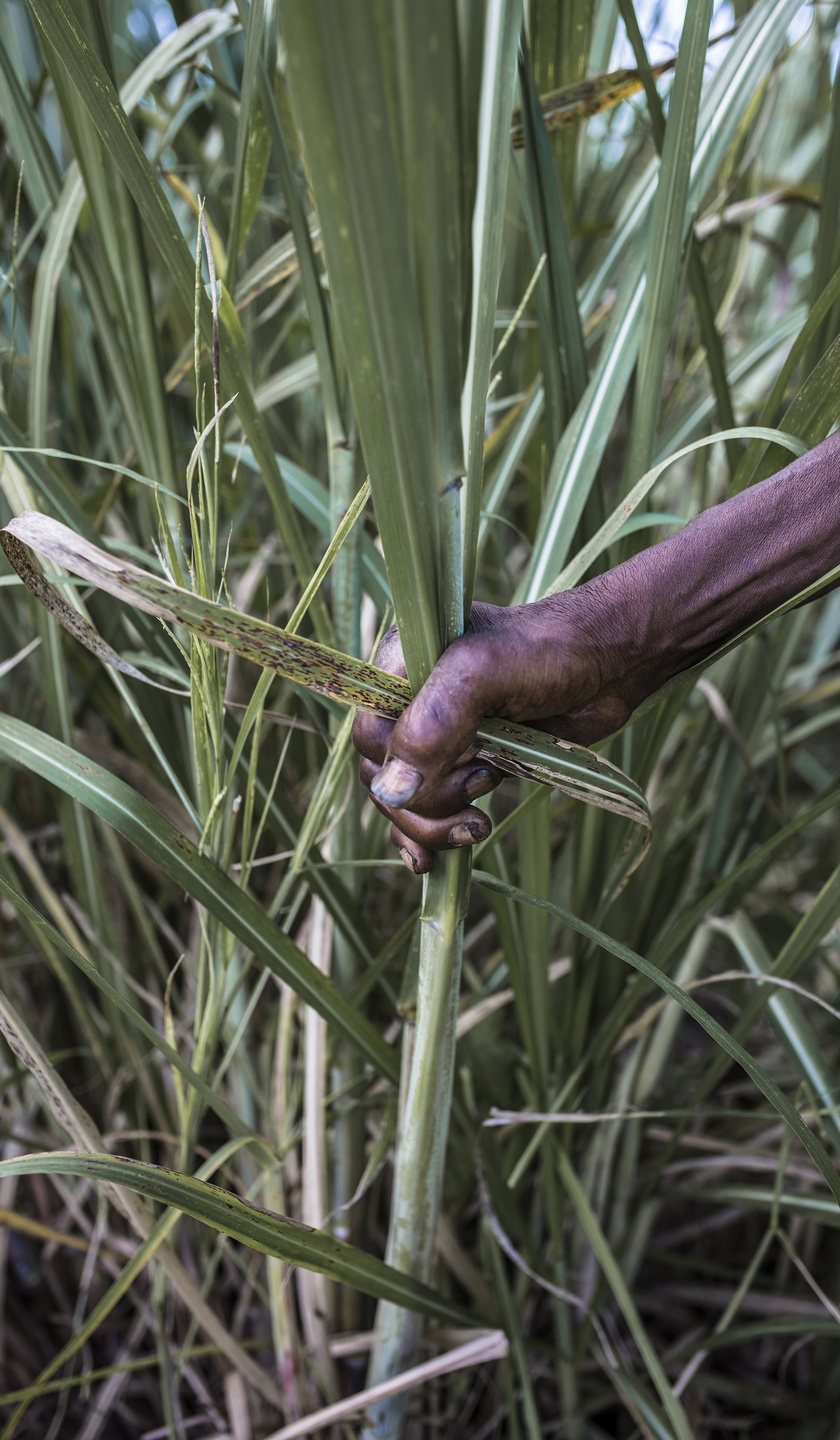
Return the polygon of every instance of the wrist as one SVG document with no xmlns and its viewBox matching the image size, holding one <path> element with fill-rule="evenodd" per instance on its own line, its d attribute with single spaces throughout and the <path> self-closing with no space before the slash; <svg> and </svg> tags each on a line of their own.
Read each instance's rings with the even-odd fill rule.
<svg viewBox="0 0 840 1440">
<path fill-rule="evenodd" d="M 827 443 L 776 476 L 694 518 L 681 531 L 579 588 L 591 591 L 587 603 L 608 642 L 609 667 L 633 709 L 677 674 L 701 662 L 722 644 L 826 572 L 836 562 L 840 491 L 836 483 L 838 446 Z M 826 504 L 826 492 L 832 495 L 834 510 Z"/>
<path fill-rule="evenodd" d="M 623 698 L 630 712 L 681 672 L 700 662 L 740 627 L 740 609 L 731 585 L 715 583 L 722 577 L 695 563 L 705 547 L 683 544 L 684 530 L 680 535 L 641 552 L 624 563 L 584 584 L 570 594 L 581 596 L 592 643 L 598 647 L 603 682 Z"/>
<path fill-rule="evenodd" d="M 655 608 L 649 603 L 647 586 L 640 577 L 631 577 L 621 565 L 570 590 L 546 597 L 536 604 L 543 610 L 546 627 L 556 638 L 555 643 L 568 644 L 567 636 L 574 635 L 574 647 L 585 659 L 589 677 L 587 686 L 593 699 L 615 696 L 629 713 L 669 678 L 659 639 L 654 634 Z"/>
<path fill-rule="evenodd" d="M 639 564 L 628 562 L 598 576 L 578 588 L 586 591 L 586 606 L 594 628 L 595 642 L 601 647 L 604 683 L 620 694 L 631 712 L 665 683 L 678 668 L 673 640 L 665 631 L 661 606 L 656 602 L 653 577 L 643 555 L 634 558 Z"/>
<path fill-rule="evenodd" d="M 553 620 L 561 646 L 572 636 L 580 659 L 585 658 L 595 694 L 618 696 L 631 711 L 677 674 L 702 661 L 724 643 L 825 574 L 840 560 L 840 433 L 792 463 L 784 471 L 700 515 L 674 535 L 581 586 L 537 602 Z"/>
</svg>

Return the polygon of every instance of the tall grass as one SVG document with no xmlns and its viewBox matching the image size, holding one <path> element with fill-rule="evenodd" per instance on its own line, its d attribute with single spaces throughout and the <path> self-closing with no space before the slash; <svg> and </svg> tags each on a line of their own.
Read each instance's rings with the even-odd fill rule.
<svg viewBox="0 0 840 1440">
<path fill-rule="evenodd" d="M 523 44 L 517 5 L 252 5 L 211 10 L 32 0 L 0 10 L 2 519 L 40 510 L 123 564 L 149 571 L 163 625 L 123 585 L 118 603 L 46 559 L 47 579 L 100 636 L 91 655 L 6 570 L 2 578 L 0 889 L 3 898 L 0 1411 L 4 1436 L 267 1435 L 314 1433 L 618 1436 L 833 1436 L 838 1406 L 836 941 L 840 899 L 836 680 L 840 611 L 836 595 L 790 611 L 663 695 L 602 752 L 645 789 L 654 819 L 649 851 L 619 892 L 638 825 L 558 789 L 508 781 L 489 803 L 496 829 L 475 852 L 442 857 L 422 887 L 388 852 L 385 819 L 360 801 L 344 705 L 311 687 L 320 650 L 288 679 L 253 664 L 268 630 L 225 652 L 239 611 L 358 659 L 396 615 L 414 689 L 463 626 L 473 595 L 505 604 L 577 582 L 784 464 L 789 448 L 817 442 L 838 419 L 837 90 L 831 67 L 839 7 L 779 1 L 687 6 L 676 68 L 652 82 L 653 32 L 628 0 L 531 0 Z M 538 98 L 609 67 L 617 36 L 638 74 L 569 91 L 565 125 Z M 508 142 L 516 103 L 524 147 Z"/>
</svg>

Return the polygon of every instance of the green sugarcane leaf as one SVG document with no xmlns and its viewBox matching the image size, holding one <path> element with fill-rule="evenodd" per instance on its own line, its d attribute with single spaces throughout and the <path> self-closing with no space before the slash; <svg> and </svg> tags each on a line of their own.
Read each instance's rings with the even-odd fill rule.
<svg viewBox="0 0 840 1440">
<path fill-rule="evenodd" d="M 279 5 L 293 105 L 303 142 L 324 245 L 334 319 L 345 354 L 352 357 L 349 379 L 409 675 L 418 686 L 431 670 L 441 650 L 438 602 L 440 477 L 433 442 L 434 429 L 421 301 L 413 269 L 414 254 L 404 191 L 406 178 L 392 72 L 385 59 L 395 53 L 394 17 L 389 10 L 353 0 L 340 4 Z"/>
<path fill-rule="evenodd" d="M 840 1149 L 840 1119 L 838 1115 L 838 1087 L 834 1067 L 829 1064 L 818 1039 L 795 996 L 781 989 L 775 993 L 771 991 L 767 1006 L 774 1027 L 788 1050 L 797 1069 L 811 1087 L 821 1106 L 825 1107 L 824 1123 L 836 1149 Z M 771 976 L 773 968 L 773 958 L 748 916 L 741 912 L 728 919 L 712 921 L 713 929 L 729 938 L 751 975 Z"/>
<path fill-rule="evenodd" d="M 747 1209 L 773 1212 L 840 1229 L 840 1212 L 833 1201 L 821 1197 L 784 1192 L 780 1194 L 774 1189 L 746 1185 L 714 1186 L 703 1186 L 704 1202 L 713 1207 Z M 664 1193 L 668 1199 L 676 1203 L 683 1201 L 690 1196 L 696 1200 L 697 1191 L 675 1186 Z M 833 1333 L 837 1336 L 837 1325 L 835 1320 Z"/>
<path fill-rule="evenodd" d="M 547 492 L 530 562 L 516 593 L 517 604 L 537 599 L 564 564 L 628 386 L 639 350 L 645 300 L 648 227 L 656 189 L 658 166 L 656 161 L 634 186 L 615 225 L 613 239 L 581 292 L 581 317 L 586 323 L 623 269 L 609 331 L 588 384 L 552 458 Z M 685 225 L 705 194 L 743 118 L 759 79 L 768 74 L 798 5 L 797 0 L 772 0 L 749 11 L 724 60 L 704 89 L 697 125 L 690 187 L 684 213 Z M 786 421 L 787 431 L 795 427 Z"/>
<path fill-rule="evenodd" d="M 30 345 L 32 369 L 28 403 L 29 429 L 31 436 L 39 438 L 46 435 L 51 347 L 58 301 L 58 286 L 86 198 L 78 164 L 74 160 L 65 174 L 61 194 L 50 223 L 49 234 L 38 269 L 33 300 L 32 335 Z M 191 60 L 211 39 L 219 40 L 235 27 L 234 18 L 217 11 L 205 10 L 178 27 L 171 35 L 166 36 L 138 66 L 120 90 L 120 98 L 127 114 L 131 114 L 151 87 L 165 78 L 175 69 Z"/>
<path fill-rule="evenodd" d="M 49 943 L 59 949 L 129 1020 L 160 1053 L 199 1094 L 230 1130 L 232 1134 L 249 1138 L 262 1147 L 270 1149 L 264 1139 L 246 1125 L 236 1113 L 145 1018 L 97 969 L 87 958 L 83 955 L 18 891 L 0 876 L 0 893 L 45 936 Z"/>
<path fill-rule="evenodd" d="M 232 189 L 230 221 L 228 233 L 226 282 L 231 289 L 235 288 L 237 260 L 240 248 L 246 239 L 259 197 L 268 157 L 267 138 L 258 100 L 260 58 L 265 26 L 265 0 L 251 0 L 247 12 L 247 24 L 243 13 L 243 22 L 246 33 L 246 45 L 240 93 Z M 256 170 L 256 175 L 248 175 L 252 167 Z M 246 186 L 250 194 L 246 201 Z"/>
<path fill-rule="evenodd" d="M 487 6 L 481 95 L 479 104 L 475 204 L 473 214 L 473 259 L 471 323 L 464 390 L 464 430 L 467 472 L 464 512 L 464 574 L 465 604 L 468 611 L 473 593 L 484 462 L 484 433 L 487 394 L 495 334 L 494 321 L 502 258 L 506 191 L 509 168 L 509 149 L 506 118 L 516 79 L 516 53 L 521 22 L 521 6 L 514 0 L 498 0 Z"/>
<path fill-rule="evenodd" d="M 811 349 L 828 317 L 840 298 L 840 268 L 832 276 L 819 296 L 812 305 L 788 352 L 758 417 L 758 425 L 766 424 L 777 414 L 796 370 Z M 748 446 L 730 487 L 730 494 L 734 494 L 764 478 L 769 472 L 763 462 L 767 453 L 761 441 L 756 440 Z M 795 398 L 807 393 L 808 379 Z M 780 332 L 774 332 L 770 339 L 782 338 Z M 819 359 L 814 369 L 819 370 Z"/>
<path fill-rule="evenodd" d="M 31 11 L 61 59 L 63 69 L 78 91 L 79 99 L 132 195 L 147 230 L 155 244 L 178 297 L 191 317 L 194 309 L 194 262 L 150 163 L 128 119 L 110 77 L 89 44 L 68 0 L 32 0 Z M 283 534 L 298 576 L 304 584 L 309 561 L 298 519 L 291 505 L 266 430 L 256 406 L 248 372 L 248 362 L 242 363 L 241 325 L 233 303 L 224 298 L 219 339 L 222 366 L 235 397 L 237 413 L 257 457 L 279 528 Z M 213 339 L 210 303 L 203 296 L 200 305 L 201 333 L 207 344 Z M 331 633 L 326 609 L 320 597 L 314 613 L 317 624 L 325 635 Z"/>
<path fill-rule="evenodd" d="M 395 1054 L 374 1027 L 313 964 L 300 948 L 271 921 L 263 909 L 144 797 L 102 767 L 57 740 L 12 717 L 0 716 L 0 753 L 7 761 L 26 767 L 96 813 L 158 865 L 182 889 L 205 908 L 344 1037 L 379 1073 L 396 1082 L 400 1068 Z"/>
<path fill-rule="evenodd" d="M 253 1249 L 325 1275 L 366 1294 L 385 1299 L 447 1325 L 476 1325 L 476 1317 L 431 1289 L 354 1246 L 242 1199 L 238 1195 L 192 1176 L 118 1156 L 79 1153 L 55 1152 L 23 1156 L 0 1162 L 0 1175 L 59 1174 L 82 1176 L 100 1184 L 124 1186 L 159 1203 L 182 1212 Z"/>
<path fill-rule="evenodd" d="M 704 1009 L 655 965 L 606 933 L 588 924 L 567 910 L 499 879 L 488 872 L 473 871 L 475 883 L 521 903 L 542 909 L 553 915 L 576 932 L 639 972 L 675 1001 L 697 1022 L 725 1053 L 742 1067 L 799 1139 L 828 1185 L 836 1203 L 840 1207 L 840 1178 L 827 1152 L 806 1124 L 799 1113 L 762 1066 Z"/>
<path fill-rule="evenodd" d="M 579 582 L 597 557 L 603 553 L 620 533 L 629 533 L 630 516 L 634 517 L 635 523 L 632 528 L 640 528 L 644 523 L 653 524 L 655 517 L 648 515 L 634 516 L 636 510 L 658 479 L 671 464 L 700 448 L 731 439 L 756 437 L 778 443 L 798 457 L 806 453 L 807 446 L 795 436 L 769 428 L 744 426 L 701 438 L 673 453 L 645 473 L 588 544 L 582 548 L 545 593 L 550 594 L 571 588 Z M 667 517 L 680 523 L 680 517 Z"/>
<path fill-rule="evenodd" d="M 627 462 L 628 477 L 633 483 L 651 466 L 667 352 L 677 306 L 682 269 L 681 261 L 690 210 L 688 206 L 698 113 L 713 0 L 700 0 L 687 9 L 663 148 L 657 189 L 652 211 L 644 312 Z"/>
<path fill-rule="evenodd" d="M 328 540 L 332 538 L 333 532 L 329 502 L 329 491 L 323 483 L 284 456 L 278 456 L 277 461 L 292 502 L 302 515 Z M 391 597 L 382 556 L 368 533 L 364 529 L 361 533 L 362 569 L 364 585 L 379 610 L 384 612 L 391 607 Z M 250 446 L 227 446 L 226 453 L 258 474 L 259 467 Z M 323 392 L 323 371 L 321 371 L 321 383 Z"/>
<path fill-rule="evenodd" d="M 566 412 L 572 413 L 583 395 L 588 377 L 583 335 L 578 307 L 575 267 L 564 198 L 548 135 L 543 122 L 527 48 L 523 42 L 520 60 L 520 83 L 524 99 L 523 114 L 526 135 L 524 178 L 533 237 L 536 241 L 537 259 L 542 253 L 548 257 L 539 284 L 546 297 L 547 342 L 556 348 L 560 359 Z"/>
<path fill-rule="evenodd" d="M 4 452 L 14 455 L 16 464 L 36 493 L 42 497 L 52 511 L 61 517 L 71 528 L 92 541 L 96 540 L 96 532 L 74 495 L 71 487 L 58 472 L 49 465 L 42 449 L 29 446 L 26 435 L 18 429 L 7 414 L 0 412 L 0 439 Z"/>
</svg>

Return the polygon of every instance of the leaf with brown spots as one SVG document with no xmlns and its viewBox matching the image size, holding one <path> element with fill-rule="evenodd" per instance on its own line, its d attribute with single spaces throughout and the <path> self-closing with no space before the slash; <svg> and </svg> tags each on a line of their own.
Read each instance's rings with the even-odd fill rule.
<svg viewBox="0 0 840 1440">
<path fill-rule="evenodd" d="M 395 721 L 412 698 L 408 682 L 379 668 L 190 592 L 96 547 L 59 522 L 33 511 L 11 520 L 0 538 L 10 562 L 33 592 L 77 638 L 103 660 L 149 683 L 142 673 L 126 665 L 105 642 L 62 601 L 58 609 L 45 598 L 52 588 L 23 549 L 24 545 L 125 602 L 169 622 L 183 625 L 196 637 L 274 671 L 292 681 L 348 706 L 367 709 Z M 485 720 L 478 731 L 483 756 L 509 774 L 555 787 L 571 797 L 614 812 L 650 830 L 650 813 L 642 790 L 618 768 L 586 748 L 509 721 Z"/>
<path fill-rule="evenodd" d="M 10 564 L 24 584 L 65 629 L 93 654 L 122 673 L 170 693 L 181 694 L 189 693 L 153 680 L 121 657 L 99 634 L 91 624 L 61 596 L 31 559 L 25 547 L 10 529 L 0 532 L 0 542 Z"/>
</svg>

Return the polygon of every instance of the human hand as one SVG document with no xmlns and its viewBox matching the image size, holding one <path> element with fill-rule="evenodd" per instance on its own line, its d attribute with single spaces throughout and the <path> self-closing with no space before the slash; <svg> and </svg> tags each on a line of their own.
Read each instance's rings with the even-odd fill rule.
<svg viewBox="0 0 840 1440">
<path fill-rule="evenodd" d="M 840 433 L 835 434 L 772 477 L 699 515 L 676 534 L 579 587 L 518 608 L 474 604 L 468 632 L 447 649 L 423 687 L 395 725 L 367 714 L 357 716 L 352 737 L 362 755 L 361 776 L 375 803 L 392 821 L 392 837 L 408 867 L 421 874 L 430 868 L 434 851 L 478 842 L 490 834 L 490 820 L 468 802 L 493 789 L 502 775 L 477 757 L 476 728 L 484 716 L 524 722 L 575 743 L 590 744 L 620 728 L 642 700 L 840 564 Z M 398 636 L 391 630 L 377 653 L 376 664 L 405 676 Z"/>
<path fill-rule="evenodd" d="M 435 851 L 475 844 L 491 833 L 491 821 L 470 802 L 494 789 L 503 774 L 477 757 L 476 729 L 483 717 L 495 716 L 526 723 L 567 740 L 588 744 L 622 727 L 633 708 L 615 677 L 618 649 L 604 632 L 599 582 L 593 583 L 527 606 L 507 608 L 475 603 L 467 633 L 448 648 L 423 687 L 395 724 L 364 711 L 357 715 L 353 730 L 354 743 L 361 754 L 360 776 L 376 806 L 392 821 L 391 838 L 409 869 L 418 874 L 429 871 Z M 397 630 L 390 630 L 374 657 L 378 667 L 406 676 Z"/>
</svg>

